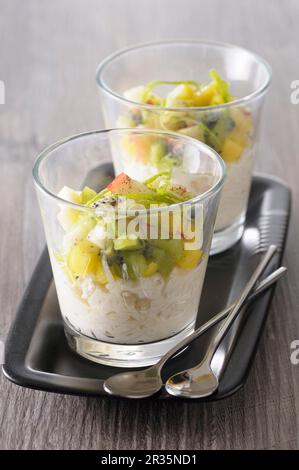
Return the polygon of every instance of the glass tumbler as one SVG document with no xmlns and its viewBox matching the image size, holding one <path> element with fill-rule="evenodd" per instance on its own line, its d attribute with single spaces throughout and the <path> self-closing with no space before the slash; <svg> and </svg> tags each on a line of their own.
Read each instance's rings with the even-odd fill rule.
<svg viewBox="0 0 299 470">
<path fill-rule="evenodd" d="M 213 149 L 194 139 L 173 133 L 135 129 L 118 129 L 89 132 L 67 138 L 49 147 L 39 155 L 34 166 L 33 173 L 47 241 L 58 299 L 68 343 L 73 350 L 90 360 L 112 366 L 135 367 L 153 364 L 177 342 L 193 332 L 207 263 L 220 194 L 225 176 L 225 164 Z M 161 181 L 166 177 L 172 186 L 188 192 L 189 198 L 170 203 L 162 187 L 154 198 L 151 191 L 145 194 L 139 189 L 142 181 Z M 172 171 L 152 176 L 147 174 L 148 154 L 162 148 L 167 149 L 168 157 L 176 161 Z M 121 195 L 122 181 L 128 177 L 135 177 L 134 190 L 128 199 Z M 121 174 L 104 193 L 99 194 L 114 178 L 114 174 Z M 121 194 L 109 200 L 108 191 Z"/>
<path fill-rule="evenodd" d="M 265 61 L 255 54 L 242 48 L 221 43 L 202 41 L 167 41 L 140 45 L 117 52 L 103 61 L 97 69 L 96 78 L 100 92 L 102 108 L 106 126 L 112 127 L 152 128 L 172 131 L 198 139 L 206 143 L 220 154 L 227 166 L 227 177 L 222 193 L 212 246 L 211 254 L 219 253 L 233 246 L 242 236 L 259 133 L 261 108 L 271 80 L 271 69 Z M 159 81 L 198 81 L 205 83 L 210 81 L 209 72 L 215 68 L 222 78 L 230 83 L 231 93 L 236 99 L 227 103 L 209 106 L 202 104 L 196 107 L 192 106 L 168 107 L 157 105 L 152 98 L 144 102 L 140 101 L 145 85 L 157 80 L 157 86 L 152 90 L 164 99 L 175 84 L 168 84 L 159 85 Z M 148 174 L 156 172 L 158 167 L 162 168 L 168 164 L 163 159 L 149 155 Z M 188 96 L 184 96 L 182 100 L 188 102 Z"/>
</svg>

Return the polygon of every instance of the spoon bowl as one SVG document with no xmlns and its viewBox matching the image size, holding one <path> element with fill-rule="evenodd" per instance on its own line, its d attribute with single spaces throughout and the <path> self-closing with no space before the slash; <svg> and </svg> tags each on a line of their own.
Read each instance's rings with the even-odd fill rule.
<svg viewBox="0 0 299 470">
<path fill-rule="evenodd" d="M 174 396 L 189 398 L 200 398 L 208 396 L 214 393 L 218 389 L 219 383 L 217 378 L 209 366 L 206 362 L 202 362 L 202 364 L 193 369 L 189 369 L 177 374 L 175 374 L 168 379 L 165 388 L 168 393 Z"/>
<path fill-rule="evenodd" d="M 104 390 L 110 394 L 128 398 L 145 398 L 151 396 L 160 390 L 162 386 L 162 380 L 155 366 L 154 366 L 142 371 L 137 371 L 133 372 L 131 371 L 121 373 L 113 376 L 106 380 L 104 384 Z"/>
</svg>

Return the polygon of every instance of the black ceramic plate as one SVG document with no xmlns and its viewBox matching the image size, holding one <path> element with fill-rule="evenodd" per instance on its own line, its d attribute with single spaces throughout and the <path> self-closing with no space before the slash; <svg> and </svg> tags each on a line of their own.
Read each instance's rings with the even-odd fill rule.
<svg viewBox="0 0 299 470">
<path fill-rule="evenodd" d="M 44 251 L 33 274 L 20 306 L 6 343 L 4 373 L 8 379 L 22 386 L 60 393 L 84 395 L 107 396 L 103 389 L 103 380 L 120 371 L 120 369 L 99 365 L 80 357 L 70 350 L 65 339 L 47 251 Z M 198 317 L 200 325 L 234 300 L 246 282 L 263 253 L 271 243 L 277 244 L 280 250 L 271 263 L 270 270 L 280 265 L 285 244 L 290 208 L 290 193 L 288 188 L 279 180 L 266 176 L 254 176 L 246 222 L 246 227 L 242 240 L 231 249 L 222 254 L 210 258 Z M 237 391 L 244 383 L 252 363 L 273 294 L 273 288 L 248 307 L 223 341 L 214 358 L 218 364 L 221 360 L 223 349 L 230 353 L 230 358 L 221 377 L 219 389 L 215 394 L 202 401 L 222 399 Z M 184 352 L 169 362 L 163 370 L 164 379 L 174 372 L 199 363 L 212 330 L 200 338 Z M 175 399 L 163 391 L 155 398 L 164 399 Z M 109 179 L 110 169 L 106 167 L 104 176 Z"/>
</svg>

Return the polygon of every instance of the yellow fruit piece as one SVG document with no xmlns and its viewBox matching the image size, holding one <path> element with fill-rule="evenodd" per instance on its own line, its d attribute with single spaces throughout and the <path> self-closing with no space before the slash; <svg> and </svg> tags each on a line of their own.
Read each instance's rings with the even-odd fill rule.
<svg viewBox="0 0 299 470">
<path fill-rule="evenodd" d="M 220 94 L 217 94 L 211 99 L 210 104 L 212 106 L 223 104 L 225 103 L 224 99 L 223 98 Z"/>
<path fill-rule="evenodd" d="M 209 106 L 216 92 L 214 83 L 211 83 L 211 84 L 205 87 L 200 91 L 195 94 L 194 99 L 194 106 Z"/>
<path fill-rule="evenodd" d="M 73 247 L 67 259 L 67 264 L 69 269 L 74 276 L 84 277 L 87 274 L 96 274 L 98 270 L 100 263 L 100 259 L 98 254 L 85 251 L 82 251 L 81 247 L 82 241 L 81 243 Z"/>
<path fill-rule="evenodd" d="M 199 249 L 200 250 L 184 250 L 182 255 L 180 259 L 178 260 L 176 264 L 180 267 L 184 269 L 193 269 L 197 266 L 203 255 L 203 251 Z"/>
<path fill-rule="evenodd" d="M 238 127 L 235 127 L 230 133 L 228 137 L 232 140 L 238 144 L 243 147 L 247 147 L 249 144 L 249 139 L 248 134 Z"/>
<path fill-rule="evenodd" d="M 235 122 L 237 128 L 245 133 L 249 133 L 252 131 L 253 125 L 252 116 L 250 112 L 249 111 L 245 111 L 241 109 L 235 108 L 234 107 L 231 111 L 231 116 L 232 118 Z"/>
<path fill-rule="evenodd" d="M 243 147 L 234 141 L 229 138 L 226 138 L 223 145 L 221 152 L 221 155 L 225 161 L 225 162 L 230 163 L 237 161 L 240 157 L 243 151 Z"/>
<path fill-rule="evenodd" d="M 180 84 L 173 90 L 173 94 L 179 99 L 188 100 L 193 99 L 195 91 L 195 89 L 194 85 L 188 84 Z"/>
<path fill-rule="evenodd" d="M 147 162 L 149 158 L 149 153 L 151 145 L 155 138 L 156 137 L 145 135 L 132 135 L 126 136 L 123 140 L 123 145 L 124 149 L 128 152 L 128 154 L 137 160 Z"/>
<path fill-rule="evenodd" d="M 72 273 L 76 276 L 84 276 L 86 272 L 87 267 L 90 261 L 90 254 L 82 252 L 79 246 L 77 245 L 75 246 L 74 246 L 69 255 L 67 261 L 68 266 Z"/>
<path fill-rule="evenodd" d="M 150 262 L 146 269 L 143 273 L 144 278 L 145 277 L 148 277 L 154 274 L 158 271 L 159 266 L 158 264 L 154 262 Z"/>
<path fill-rule="evenodd" d="M 99 247 L 91 243 L 88 239 L 84 239 L 77 245 L 82 252 L 87 253 L 93 253 L 98 254 L 99 252 Z"/>
<path fill-rule="evenodd" d="M 103 285 L 107 284 L 108 281 L 103 268 L 102 263 L 99 257 L 98 258 L 98 263 L 96 273 L 95 272 L 96 280 L 97 282 Z"/>
<path fill-rule="evenodd" d="M 190 84 L 181 84 L 177 86 L 168 94 L 168 95 L 166 99 L 166 107 L 174 107 L 186 105 L 192 106 L 196 104 L 194 102 L 196 89 L 194 85 Z"/>
</svg>

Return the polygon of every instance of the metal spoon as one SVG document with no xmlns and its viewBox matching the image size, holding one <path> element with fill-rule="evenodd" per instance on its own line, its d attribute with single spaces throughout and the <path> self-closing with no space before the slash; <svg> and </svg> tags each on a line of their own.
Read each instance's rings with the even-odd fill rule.
<svg viewBox="0 0 299 470">
<path fill-rule="evenodd" d="M 161 358 L 159 362 L 149 368 L 139 371 L 129 371 L 114 375 L 105 381 L 104 385 L 104 389 L 107 393 L 124 397 L 133 398 L 144 398 L 152 395 L 159 391 L 163 384 L 160 376 L 162 368 L 167 361 L 173 356 L 179 352 L 209 329 L 227 317 L 234 305 L 232 305 L 219 313 L 200 327 L 192 334 L 173 347 Z M 247 301 L 251 301 L 268 288 L 284 275 L 286 268 L 281 267 L 268 276 L 262 281 L 258 285 Z"/>
<path fill-rule="evenodd" d="M 165 387 L 168 393 L 172 395 L 188 398 L 199 398 L 208 396 L 215 392 L 219 386 L 219 382 L 217 377 L 211 368 L 211 363 L 214 355 L 220 343 L 238 315 L 258 280 L 276 251 L 276 246 L 271 245 L 253 273 L 245 287 L 242 293 L 229 314 L 222 324 L 210 343 L 203 359 L 200 364 L 194 367 L 175 374 L 167 380 Z"/>
</svg>

